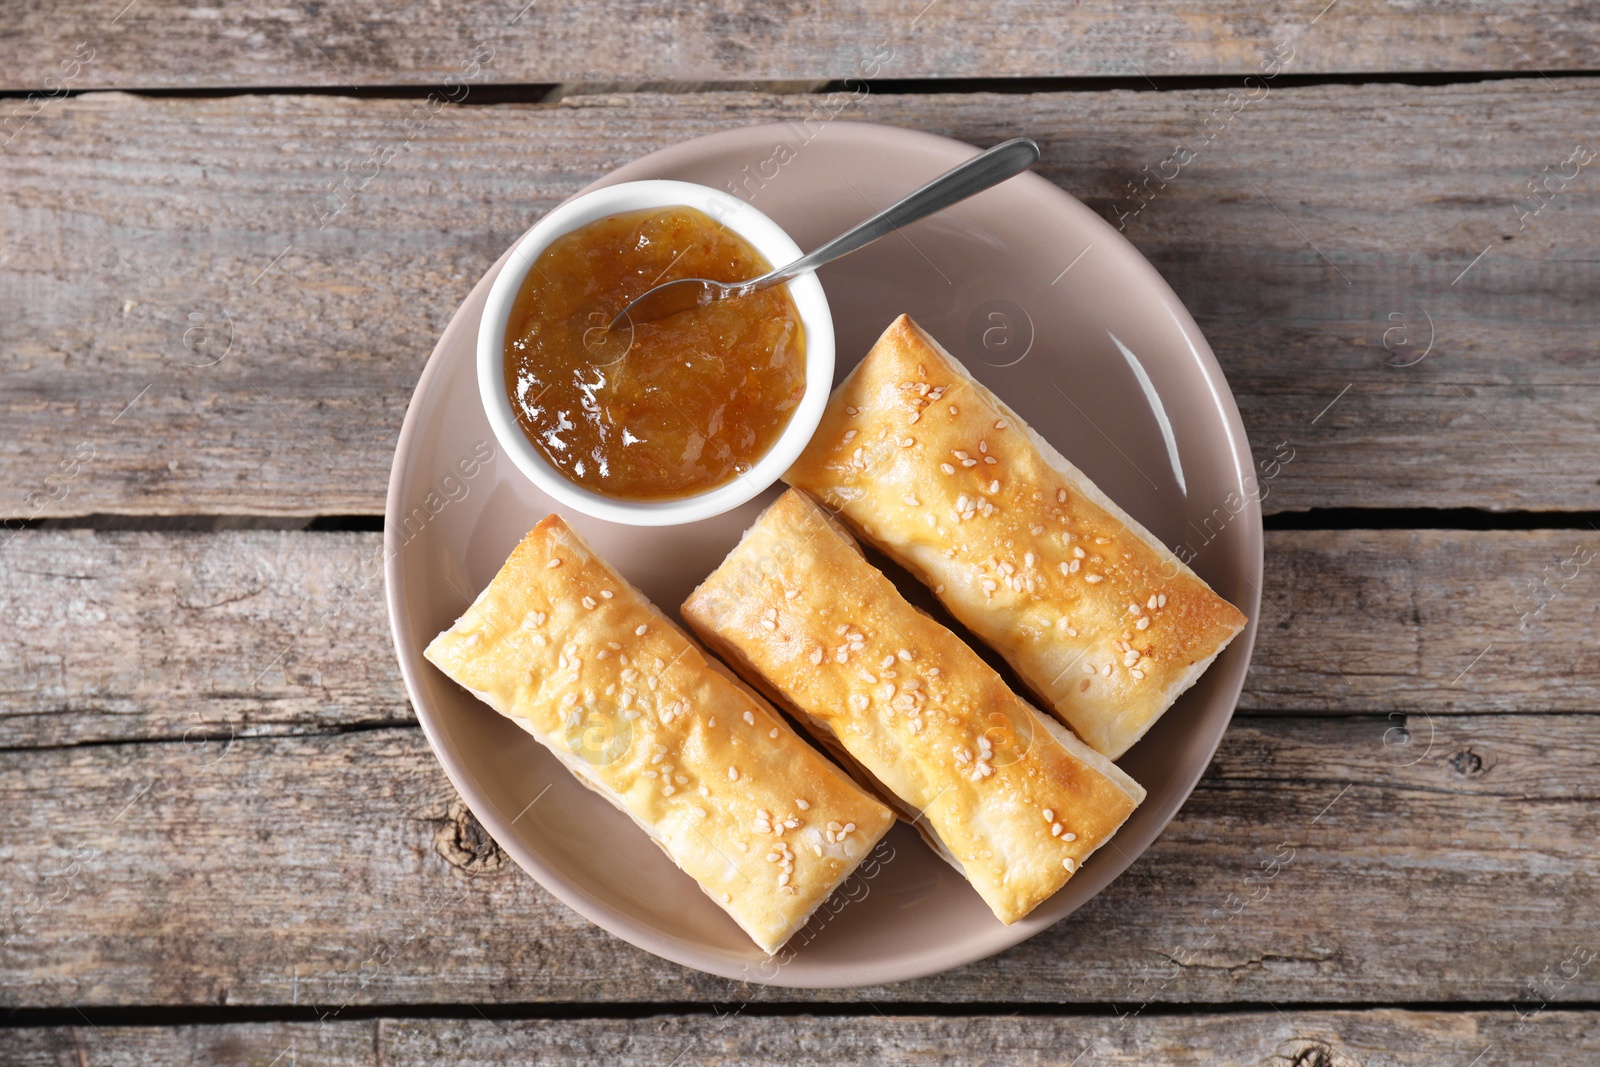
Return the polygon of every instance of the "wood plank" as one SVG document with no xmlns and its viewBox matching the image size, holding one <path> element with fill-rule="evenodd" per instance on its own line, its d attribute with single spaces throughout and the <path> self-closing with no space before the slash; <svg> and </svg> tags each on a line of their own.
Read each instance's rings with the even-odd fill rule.
<svg viewBox="0 0 1600 1067">
<path fill-rule="evenodd" d="M 900 1014 L 892 1008 L 887 1014 L 766 1016 L 751 1014 L 658 1015 L 637 1019 L 440 1019 L 384 1018 L 357 1022 L 236 1024 L 173 1027 L 83 1026 L 0 1032 L 0 1053 L 18 1067 L 54 1067 L 75 1061 L 111 1067 L 141 1067 L 153 1063 L 195 1063 L 260 1067 L 281 1053 L 289 1065 L 304 1060 L 326 1067 L 405 1067 L 449 1062 L 464 1067 L 499 1067 L 511 1056 L 542 1065 L 607 1063 L 619 1066 L 780 1063 L 804 1067 L 852 1062 L 911 1067 L 932 1063 L 1060 1065 L 1077 1055 L 1085 1065 L 1216 1064 L 1311 1067 L 1405 1067 L 1477 1061 L 1485 1067 L 1514 1063 L 1568 1062 L 1600 1050 L 1600 1025 L 1593 1012 L 1549 1009 L 1521 1027 L 1510 1011 L 1255 1011 L 1129 1016 L 926 1016 Z"/>
<path fill-rule="evenodd" d="M 0 609 L 15 621 L 14 639 L 0 646 L 0 746 L 68 744 L 148 737 L 184 740 L 215 755 L 233 736 L 416 721 L 399 676 L 382 597 L 382 535 L 261 531 L 212 534 L 108 533 L 25 531 L 0 550 Z"/>
<path fill-rule="evenodd" d="M 396 667 L 382 600 L 380 535 L 270 531 L 188 534 L 32 530 L 0 547 L 0 615 L 13 620 L 12 640 L 0 644 L 0 748 L 157 738 L 223 746 L 228 738 L 415 721 Z M 1579 566 L 1583 544 L 1600 556 L 1595 540 L 1564 531 L 1486 532 L 1384 531 L 1276 531 L 1267 537 L 1266 597 L 1261 630 L 1241 706 L 1246 713 L 1282 711 L 1411 715 L 1600 710 L 1600 668 L 1592 644 L 1600 623 L 1594 564 Z"/>
<path fill-rule="evenodd" d="M 8 473 L 0 514 L 18 517 L 112 513 L 378 513 L 398 428 L 421 365 L 457 303 L 514 236 L 557 201 L 625 160 L 708 131 L 811 114 L 820 98 L 719 94 L 573 97 L 557 105 L 450 108 L 425 121 L 416 101 L 322 97 L 143 98 L 95 93 L 51 104 L 0 155 L 0 297 L 11 310 L 0 323 L 0 468 Z M 1025 129 L 1046 145 L 1045 175 L 1116 219 L 1195 312 L 1228 372 L 1261 464 L 1292 454 L 1264 488 L 1267 511 L 1339 506 L 1600 509 L 1597 475 L 1595 186 L 1578 178 L 1520 230 L 1517 213 L 1531 179 L 1556 172 L 1600 114 L 1592 80 L 1538 80 L 1424 88 L 1388 85 L 1279 89 L 1234 115 L 1223 91 L 867 96 L 841 116 L 911 126 L 988 144 Z M 360 170 L 408 118 L 421 129 L 344 209 L 325 219 L 345 165 Z M 1209 122 L 1215 137 L 1162 189 L 1147 175 Z"/>
<path fill-rule="evenodd" d="M 1348 0 L 1327 11 L 1319 4 L 1225 2 L 1176 11 L 1153 0 L 1116 4 L 1099 0 L 1065 6 L 1033 0 L 897 0 L 891 4 L 838 0 L 770 11 L 725 0 L 631 4 L 624 20 L 606 4 L 463 4 L 445 11 L 420 1 L 392 6 L 369 0 L 275 2 L 194 9 L 172 0 L 146 0 L 120 13 L 79 0 L 45 9 L 10 5 L 0 20 L 0 89 L 36 89 L 84 44 L 94 57 L 69 84 L 84 88 L 439 85 L 481 46 L 493 49 L 484 79 L 510 83 L 590 81 L 734 81 L 860 77 L 877 49 L 893 50 L 892 77 L 908 78 L 1251 74 L 1273 44 L 1294 42 L 1298 69 L 1310 72 L 1500 70 L 1579 70 L 1600 67 L 1600 39 L 1589 11 L 1575 2 L 1497 4 L 1491 12 L 1441 2 L 1414 8 L 1371 0 Z"/>
<path fill-rule="evenodd" d="M 1574 948 L 1596 943 L 1600 806 L 1593 789 L 1596 737 L 1594 716 L 1433 716 L 1430 751 L 1396 746 L 1386 718 L 1244 720 L 1226 735 L 1218 760 L 1172 825 L 1131 870 L 1075 916 L 1003 955 L 938 977 L 882 988 L 807 992 L 760 988 L 683 970 L 624 945 L 567 910 L 514 867 L 460 805 L 418 730 L 410 727 L 311 737 L 241 740 L 222 755 L 173 742 L 0 752 L 1 838 L 9 913 L 0 951 L 0 1006 L 309 1004 L 334 1017 L 344 1006 L 406 1003 L 788 1001 L 1117 1003 L 1126 1012 L 1146 1004 L 1519 1002 L 1531 995 L 1554 1006 L 1600 999 L 1600 968 L 1562 968 Z"/>
</svg>

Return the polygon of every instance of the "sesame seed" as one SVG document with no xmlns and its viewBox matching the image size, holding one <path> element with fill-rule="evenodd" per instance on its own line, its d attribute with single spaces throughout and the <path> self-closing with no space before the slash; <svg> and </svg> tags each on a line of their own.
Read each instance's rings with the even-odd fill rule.
<svg viewBox="0 0 1600 1067">
<path fill-rule="evenodd" d="M 1004 430 L 1007 426 L 1007 420 L 1001 418 L 995 422 L 994 427 L 997 430 Z"/>
<path fill-rule="evenodd" d="M 856 831 L 856 824 L 852 822 L 847 822 L 843 828 L 843 832 L 847 834 Z"/>
<path fill-rule="evenodd" d="M 480 632 L 473 632 L 467 639 L 465 644 L 469 647 L 475 647 L 483 642 L 483 634 Z"/>
<path fill-rule="evenodd" d="M 1157 595 L 1152 594 L 1147 602 L 1146 607 L 1150 610 L 1156 610 L 1158 606 Z"/>
<path fill-rule="evenodd" d="M 961 461 L 961 465 L 964 467 L 969 467 L 976 466 L 978 461 L 974 459 L 966 458 Z"/>
<path fill-rule="evenodd" d="M 1098 583 L 1104 580 L 1103 576 L 1098 574 L 1090 574 L 1085 576 L 1085 581 L 1091 583 Z"/>
<path fill-rule="evenodd" d="M 1063 860 L 1063 866 L 1069 873 L 1073 871 L 1075 867 L 1073 860 L 1070 857 Z"/>
<path fill-rule="evenodd" d="M 779 730 L 775 727 L 768 733 L 770 738 L 774 739 L 778 738 L 779 734 Z"/>
<path fill-rule="evenodd" d="M 1051 826 L 1051 832 L 1052 836 L 1060 836 L 1063 830 L 1061 823 L 1057 822 L 1053 822 Z"/>
<path fill-rule="evenodd" d="M 554 569 L 560 567 L 563 561 L 559 558 L 551 558 L 547 564 L 547 569 Z"/>
<path fill-rule="evenodd" d="M 1150 624 L 1150 619 L 1147 617 L 1141 617 L 1135 624 L 1137 629 L 1144 630 L 1148 628 Z"/>
<path fill-rule="evenodd" d="M 819 665 L 823 662 L 824 654 L 823 649 L 819 646 L 813 650 L 809 658 L 813 665 Z"/>
<path fill-rule="evenodd" d="M 1164 608 L 1166 604 L 1167 600 L 1165 593 L 1157 596 L 1157 608 Z"/>
<path fill-rule="evenodd" d="M 908 436 L 900 440 L 901 447 L 906 448 L 912 447 L 915 442 L 914 437 Z"/>
<path fill-rule="evenodd" d="M 802 811 L 809 810 L 810 806 L 809 802 L 802 798 L 797 798 L 795 802 L 797 807 Z"/>
<path fill-rule="evenodd" d="M 847 406 L 845 409 L 846 414 L 850 416 L 854 416 L 858 414 L 858 409 L 852 406 Z"/>
<path fill-rule="evenodd" d="M 644 636 L 648 631 L 648 626 L 643 624 L 642 624 L 636 628 L 635 632 L 636 636 Z"/>
<path fill-rule="evenodd" d="M 1145 672 L 1136 668 L 1130 670 L 1130 676 L 1137 680 L 1142 680 L 1145 676 Z"/>
<path fill-rule="evenodd" d="M 1140 653 L 1136 650 L 1130 650 L 1125 655 L 1123 661 L 1124 666 L 1132 667 L 1137 664 L 1140 658 Z"/>
<path fill-rule="evenodd" d="M 954 466 L 947 462 L 939 464 L 942 472 L 948 475 L 954 474 L 955 470 Z"/>
<path fill-rule="evenodd" d="M 950 405 L 948 411 L 953 416 L 958 414 L 958 409 L 956 405 Z"/>
<path fill-rule="evenodd" d="M 591 597 L 587 595 L 583 597 L 581 602 L 585 608 L 592 610 L 596 608 L 597 602 Z"/>
<path fill-rule="evenodd" d="M 729 766 L 728 771 L 728 777 L 730 781 L 737 781 L 739 778 L 739 773 L 736 767 L 732 766 Z"/>
<path fill-rule="evenodd" d="M 910 662 L 913 658 L 913 652 L 909 649 L 902 648 L 895 653 L 901 662 Z"/>
<path fill-rule="evenodd" d="M 1131 603 L 1128 607 L 1128 613 L 1136 616 L 1141 614 L 1142 610 L 1140 606 L 1136 603 Z"/>
<path fill-rule="evenodd" d="M 904 503 L 908 506 L 913 507 L 920 507 L 920 502 L 916 496 L 908 493 L 903 498 Z"/>
<path fill-rule="evenodd" d="M 847 431 L 843 438 L 843 443 L 847 444 L 857 436 L 858 431 L 853 429 L 848 431 Z"/>
</svg>

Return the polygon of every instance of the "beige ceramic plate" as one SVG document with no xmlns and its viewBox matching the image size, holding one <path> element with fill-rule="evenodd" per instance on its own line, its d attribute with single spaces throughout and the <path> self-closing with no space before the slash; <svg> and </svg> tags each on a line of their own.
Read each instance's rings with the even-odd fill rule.
<svg viewBox="0 0 1600 1067">
<path fill-rule="evenodd" d="M 795 938 L 803 947 L 774 964 L 621 814 L 563 770 L 530 736 L 451 683 L 421 657 L 424 646 L 468 605 L 528 529 L 555 508 L 496 449 L 478 400 L 474 363 L 475 329 L 498 262 L 470 294 L 442 336 L 423 373 L 405 419 L 392 472 L 385 524 L 387 601 L 402 672 L 427 738 L 472 811 L 512 857 L 561 900 L 625 941 L 679 963 L 732 978 L 814 988 L 874 984 L 928 975 L 1004 950 L 1062 919 L 1095 895 L 1143 852 L 1178 810 L 1207 765 L 1232 715 L 1253 645 L 1254 623 L 1120 764 L 1149 790 L 1148 800 L 1069 885 L 1022 923 L 1003 927 L 968 886 L 903 826 L 890 833 L 893 856 L 844 908 Z M 1029 173 L 823 269 L 820 275 L 836 317 L 838 376 L 846 374 L 896 315 L 907 311 L 1136 518 L 1186 558 L 1221 594 L 1255 618 L 1262 568 L 1262 533 L 1248 444 L 1227 384 L 1196 325 L 1152 267 L 1102 219 L 1041 177 Z M 719 133 L 663 150 L 622 167 L 597 185 L 644 178 L 680 179 L 740 191 L 809 249 L 975 152 L 967 144 L 908 130 L 834 121 L 817 132 L 781 124 Z M 695 526 L 657 529 L 618 526 L 562 511 L 599 552 L 670 614 L 778 492 L 774 489 L 739 509 Z"/>
</svg>

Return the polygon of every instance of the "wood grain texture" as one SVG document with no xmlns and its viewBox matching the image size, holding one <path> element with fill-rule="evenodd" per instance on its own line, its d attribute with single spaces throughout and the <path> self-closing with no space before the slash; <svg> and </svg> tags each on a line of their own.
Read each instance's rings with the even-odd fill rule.
<svg viewBox="0 0 1600 1067">
<path fill-rule="evenodd" d="M 457 303 L 513 237 L 556 202 L 623 161 L 712 130 L 810 115 L 826 97 L 717 94 L 573 97 L 558 104 L 429 109 L 417 101 L 317 97 L 145 98 L 96 93 L 48 104 L 0 154 L 0 326 L 1 514 L 24 517 L 94 513 L 377 513 L 400 422 L 422 364 Z M 1600 98 L 1589 81 L 1538 79 L 1429 88 L 1382 85 L 1270 90 L 1254 103 L 1220 91 L 870 96 L 842 107 L 840 117 L 916 127 L 988 144 L 1025 129 L 1045 144 L 1045 175 L 1124 226 L 1197 316 L 1227 371 L 1264 473 L 1266 511 L 1342 506 L 1600 509 L 1596 326 L 1595 184 L 1584 169 L 1536 215 L 1519 219 L 1529 180 L 1551 181 L 1600 115 Z M 1172 173 L 1180 142 L 1198 153 L 1163 188 L 1153 172 Z"/>
<path fill-rule="evenodd" d="M 5 857 L 8 910 L 0 937 L 0 1004 L 7 1006 L 186 1004 L 313 1004 L 321 1017 L 338 1018 L 347 1006 L 416 1003 L 714 1001 L 731 1011 L 747 1001 L 1116 1003 L 1125 1012 L 1163 1003 L 1589 1003 L 1600 997 L 1600 967 L 1563 963 L 1600 939 L 1600 800 L 1594 793 L 1594 716 L 1434 716 L 1427 746 L 1399 744 L 1387 718 L 1241 720 L 1183 811 L 1134 867 L 1075 916 L 1001 956 L 935 977 L 885 988 L 804 992 L 750 986 L 684 970 L 626 946 L 567 910 L 511 864 L 460 804 L 415 727 L 307 737 L 240 740 L 224 750 L 168 742 L 0 752 L 0 857 Z"/>
<path fill-rule="evenodd" d="M 32 530 L 0 547 L 0 616 L 13 620 L 12 640 L 0 644 L 0 747 L 28 747 L 153 738 L 219 746 L 230 738 L 415 721 L 398 673 L 382 600 L 380 535 L 267 531 L 193 534 Z M 1248 713 L 1281 711 L 1410 715 L 1600 710 L 1600 666 L 1592 641 L 1600 626 L 1600 538 L 1565 532 L 1383 531 L 1288 531 L 1269 533 L 1261 627 L 1241 706 Z M 1593 563 L 1562 566 L 1586 545 Z"/>
<path fill-rule="evenodd" d="M 1424 1012 L 1383 1009 L 1364 1012 L 1299 1010 L 1128 1017 L 1086 1016 L 932 1017 L 900 1014 L 893 1009 L 847 1016 L 659 1015 L 638 1019 L 378 1019 L 355 1022 L 241 1024 L 177 1027 L 88 1026 L 0 1032 L 0 1054 L 17 1067 L 50 1067 L 83 1062 L 110 1067 L 173 1063 L 265 1067 L 281 1054 L 283 1064 L 314 1063 L 322 1067 L 402 1067 L 446 1063 L 469 1067 L 499 1067 L 507 1061 L 558 1066 L 603 1063 L 626 1067 L 784 1063 L 794 1067 L 869 1062 L 890 1067 L 950 1063 L 986 1067 L 999 1064 L 1060 1067 L 1071 1062 L 1139 1067 L 1146 1064 L 1329 1067 L 1419 1067 L 1477 1061 L 1480 1067 L 1572 1061 L 1600 1052 L 1600 1023 L 1591 1012 L 1548 1010 L 1520 1027 L 1511 1011 Z"/>
<path fill-rule="evenodd" d="M 1386 0 L 1347 0 L 1324 12 L 1322 4 L 1225 2 L 1177 9 L 1149 0 L 1055 4 L 1040 0 L 895 0 L 889 3 L 839 0 L 810 4 L 749 5 L 730 0 L 657 0 L 624 6 L 613 3 L 382 4 L 372 0 L 268 0 L 266 4 L 194 8 L 172 0 L 143 0 L 127 11 L 73 0 L 47 9 L 10 4 L 0 21 L 0 89 L 35 89 L 83 41 L 95 47 L 94 60 L 77 78 L 85 88 L 430 85 L 457 71 L 462 58 L 484 43 L 495 49 L 488 77 L 500 82 L 528 82 L 843 78 L 861 73 L 861 62 L 881 43 L 896 49 L 895 77 L 1139 76 L 1250 73 L 1273 42 L 1294 39 L 1307 72 L 1577 69 L 1600 67 L 1600 39 L 1589 12 L 1577 2 L 1499 4 L 1484 10 L 1437 0 L 1411 6 Z"/>
</svg>

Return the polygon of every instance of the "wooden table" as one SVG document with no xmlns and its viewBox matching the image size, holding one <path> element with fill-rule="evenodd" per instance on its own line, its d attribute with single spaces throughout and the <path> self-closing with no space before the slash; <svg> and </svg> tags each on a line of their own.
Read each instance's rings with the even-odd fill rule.
<svg viewBox="0 0 1600 1067">
<path fill-rule="evenodd" d="M 730 0 L 468 3 L 280 0 L 201 6 L 166 0 L 64 0 L 0 9 L 0 505 L 12 520 L 0 534 L 0 880 L 0 1063 L 96 1064 L 889 1062 L 1447 1064 L 1583 1062 L 1600 1052 L 1600 656 L 1600 419 L 1597 78 L 1600 30 L 1589 5 L 1563 0 L 1286 3 L 987 0 L 742 5 Z M 1268 575 L 1255 660 L 1234 726 L 1185 810 L 1132 870 L 1071 919 L 1001 956 L 917 983 L 809 992 L 738 985 L 666 964 L 588 925 L 515 868 L 465 809 L 426 746 L 400 684 L 377 583 L 359 564 L 376 550 L 391 449 L 421 366 L 458 302 L 512 238 L 561 199 L 623 161 L 708 131 L 817 112 L 991 142 L 1025 131 L 1045 146 L 1042 173 L 1124 228 L 1200 320 L 1236 392 L 1263 476 Z"/>
</svg>

